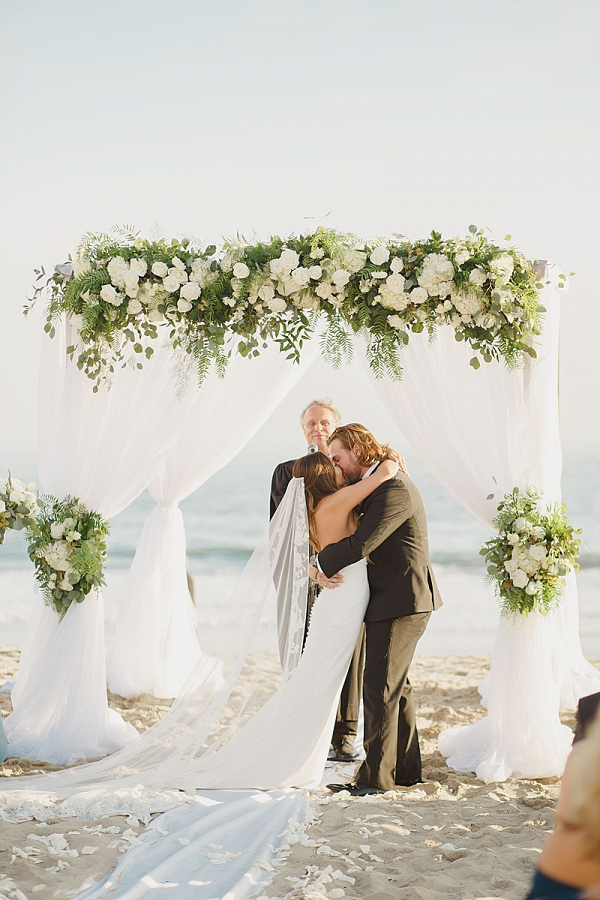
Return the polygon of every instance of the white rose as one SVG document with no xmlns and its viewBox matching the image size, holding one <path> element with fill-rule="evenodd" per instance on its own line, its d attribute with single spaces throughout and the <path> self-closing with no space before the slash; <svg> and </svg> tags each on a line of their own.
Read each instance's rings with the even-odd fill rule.
<svg viewBox="0 0 600 900">
<path fill-rule="evenodd" d="M 244 279 L 248 277 L 250 273 L 250 269 L 244 262 L 239 262 L 234 265 L 233 270 L 233 274 L 235 278 Z"/>
<path fill-rule="evenodd" d="M 101 299 L 115 306 L 119 306 L 121 303 L 123 298 L 118 293 L 112 285 L 103 285 L 100 291 L 100 295 Z"/>
<path fill-rule="evenodd" d="M 270 284 L 266 283 L 261 286 L 258 291 L 258 297 L 263 301 L 268 303 L 272 300 L 275 294 L 274 287 Z"/>
<path fill-rule="evenodd" d="M 507 283 L 512 275 L 514 268 L 514 263 L 512 258 L 509 254 L 504 254 L 490 262 L 490 268 L 496 275 L 499 281 L 503 283 Z"/>
<path fill-rule="evenodd" d="M 143 277 L 147 272 L 148 267 L 146 261 L 140 258 L 133 258 L 129 264 L 130 271 L 138 277 Z"/>
<path fill-rule="evenodd" d="M 404 263 L 402 259 L 398 257 L 394 257 L 391 261 L 390 265 L 390 269 L 393 274 L 398 274 L 402 271 L 404 267 Z"/>
<path fill-rule="evenodd" d="M 413 289 L 410 293 L 410 300 L 413 304 L 418 305 L 424 303 L 428 298 L 428 294 L 426 290 L 422 287 L 418 287 Z"/>
<path fill-rule="evenodd" d="M 536 581 L 530 580 L 532 581 L 529 581 L 525 588 L 526 593 L 531 596 L 535 595 L 537 592 L 537 586 L 535 582 Z"/>
<path fill-rule="evenodd" d="M 163 282 L 164 289 L 169 292 L 173 293 L 179 290 L 180 284 L 179 279 L 172 275 L 168 275 Z"/>
<path fill-rule="evenodd" d="M 281 274 L 283 270 L 283 266 L 282 262 L 280 258 L 277 258 L 270 261 L 269 265 L 270 271 L 272 275 L 277 275 Z"/>
<path fill-rule="evenodd" d="M 463 265 L 470 257 L 470 254 L 468 250 L 464 249 L 460 251 L 455 255 L 456 264 L 459 266 Z"/>
<path fill-rule="evenodd" d="M 135 299 L 131 299 L 128 304 L 127 310 L 128 314 L 136 315 L 141 312 L 143 307 L 139 300 Z"/>
<path fill-rule="evenodd" d="M 295 269 L 291 272 L 292 279 L 298 284 L 302 286 L 307 285 L 310 280 L 310 273 L 308 269 L 300 266 Z"/>
<path fill-rule="evenodd" d="M 508 533 L 507 538 L 508 542 L 514 545 L 518 544 L 520 539 L 518 534 L 514 533 Z"/>
<path fill-rule="evenodd" d="M 529 554 L 533 559 L 537 561 L 541 561 L 545 559 L 547 555 L 547 551 L 545 545 L 540 543 L 541 544 L 536 544 L 530 547 Z"/>
<path fill-rule="evenodd" d="M 59 540 L 63 535 L 63 523 L 57 522 L 53 522 L 50 529 L 52 538 L 55 540 Z"/>
<path fill-rule="evenodd" d="M 385 263 L 389 260 L 390 254 L 388 249 L 384 245 L 380 245 L 373 250 L 370 255 L 370 261 L 375 265 L 381 265 Z"/>
<path fill-rule="evenodd" d="M 125 292 L 128 297 L 133 298 L 137 296 L 139 289 L 139 285 L 137 276 L 132 273 L 128 273 L 125 277 Z"/>
<path fill-rule="evenodd" d="M 157 261 L 153 263 L 151 270 L 153 274 L 161 278 L 167 275 L 168 269 L 167 265 L 161 261 Z"/>
<path fill-rule="evenodd" d="M 512 575 L 511 579 L 514 586 L 518 588 L 525 588 L 528 583 L 529 579 L 527 573 L 521 569 L 519 567 Z"/>
<path fill-rule="evenodd" d="M 282 313 L 286 310 L 287 306 L 286 302 L 282 297 L 275 296 L 270 300 L 265 303 L 271 311 L 275 313 Z"/>
<path fill-rule="evenodd" d="M 0 513 L 1 513 L 5 512 L 6 508 L 6 506 L 5 501 L 1 500 L 0 501 Z"/>
<path fill-rule="evenodd" d="M 163 321 L 164 316 L 158 309 L 154 309 L 149 312 L 148 317 L 149 321 L 154 322 L 159 322 Z"/>
<path fill-rule="evenodd" d="M 523 517 L 520 517 L 515 520 L 514 525 L 515 531 L 519 532 L 523 532 L 528 530 L 528 523 L 527 519 Z"/>
<path fill-rule="evenodd" d="M 180 312 L 185 313 L 192 309 L 192 303 L 187 300 L 183 299 L 179 299 L 177 303 L 177 308 Z"/>
<path fill-rule="evenodd" d="M 393 273 L 387 277 L 386 284 L 389 289 L 392 293 L 397 294 L 404 292 L 404 287 L 405 281 L 404 277 L 396 273 Z"/>
<path fill-rule="evenodd" d="M 289 271 L 298 267 L 299 260 L 299 256 L 297 252 L 291 249 L 287 249 L 282 252 L 280 258 L 281 264 L 283 269 Z"/>
<path fill-rule="evenodd" d="M 518 563 L 512 558 L 505 561 L 504 565 L 504 569 L 510 574 L 514 573 L 518 568 Z"/>
<path fill-rule="evenodd" d="M 486 282 L 487 276 L 485 272 L 481 268 L 477 267 L 470 272 L 469 277 L 470 282 L 480 287 Z"/>
<path fill-rule="evenodd" d="M 322 274 L 322 270 L 321 266 L 317 265 L 312 265 L 308 270 L 310 279 L 316 280 L 320 278 Z"/>
<path fill-rule="evenodd" d="M 315 293 L 322 299 L 329 299 L 332 294 L 332 286 L 325 282 L 320 282 L 315 289 Z"/>
<path fill-rule="evenodd" d="M 337 269 L 333 274 L 331 279 L 337 287 L 343 287 L 349 282 L 350 278 L 350 273 L 343 269 Z"/>
<path fill-rule="evenodd" d="M 187 301 L 192 301 L 197 300 L 201 293 L 201 290 L 198 284 L 194 282 L 190 282 L 183 285 L 180 290 L 180 297 Z"/>
<path fill-rule="evenodd" d="M 388 315 L 388 321 L 391 326 L 397 329 L 405 329 L 405 322 L 397 315 Z"/>
<path fill-rule="evenodd" d="M 73 266 L 75 278 L 79 276 L 88 272 L 91 268 L 91 264 L 89 259 L 85 256 L 79 257 L 79 256 L 75 258 Z"/>
<path fill-rule="evenodd" d="M 531 530 L 531 534 L 538 540 L 543 540 L 546 536 L 546 532 L 544 528 L 540 526 L 534 526 Z"/>
</svg>

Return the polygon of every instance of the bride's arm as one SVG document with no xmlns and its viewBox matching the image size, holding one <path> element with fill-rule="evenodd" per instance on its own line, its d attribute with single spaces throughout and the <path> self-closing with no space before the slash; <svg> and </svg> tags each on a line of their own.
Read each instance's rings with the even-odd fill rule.
<svg viewBox="0 0 600 900">
<path fill-rule="evenodd" d="M 347 514 L 382 484 L 395 477 L 399 470 L 399 465 L 393 460 L 388 458 L 382 461 L 370 476 L 361 480 L 355 484 L 342 487 L 335 493 L 330 495 L 321 502 L 320 507 L 329 514 Z"/>
</svg>

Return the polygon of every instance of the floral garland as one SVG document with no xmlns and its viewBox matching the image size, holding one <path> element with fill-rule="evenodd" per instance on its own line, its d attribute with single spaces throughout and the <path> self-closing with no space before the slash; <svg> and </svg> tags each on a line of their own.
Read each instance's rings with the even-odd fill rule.
<svg viewBox="0 0 600 900">
<path fill-rule="evenodd" d="M 484 544 L 480 551 L 487 563 L 488 582 L 494 584 L 503 615 L 510 619 L 518 614 L 525 615 L 535 610 L 545 615 L 558 606 L 566 575 L 572 567 L 577 572 L 580 540 L 575 537 L 581 530 L 573 529 L 566 517 L 566 504 L 556 504 L 541 513 L 538 503 L 541 493 L 533 487 L 528 487 L 523 495 L 516 487 L 498 504 L 498 514 L 493 523 L 499 534 Z"/>
<path fill-rule="evenodd" d="M 29 540 L 28 553 L 35 566 L 35 577 L 46 604 L 53 607 L 61 619 L 72 602 L 81 603 L 93 588 L 104 585 L 104 565 L 106 557 L 106 546 L 105 539 L 109 530 L 108 524 L 99 513 L 88 510 L 79 499 L 67 496 L 62 502 L 52 497 L 45 498 L 38 518 L 36 531 L 29 530 Z"/>
<path fill-rule="evenodd" d="M 433 340 L 440 324 L 452 325 L 457 340 L 467 342 L 475 352 L 471 366 L 501 358 L 510 366 L 522 365 L 525 354 L 535 357 L 531 338 L 540 332 L 539 274 L 515 248 L 497 246 L 473 225 L 467 238 L 444 239 L 437 231 L 422 241 L 393 240 L 369 242 L 321 228 L 312 234 L 251 244 L 241 241 L 226 243 L 220 252 L 212 245 L 201 249 L 185 239 L 149 241 L 126 229 L 111 235 L 86 235 L 74 261 L 57 266 L 48 279 L 42 267 L 26 313 L 42 292 L 48 296 L 45 331 L 54 336 L 56 319 L 65 312 L 75 324 L 78 338 L 67 352 L 96 384 L 109 377 L 117 363 L 132 362 L 141 368 L 143 357 L 150 357 L 161 326 L 167 326 L 171 344 L 195 361 L 200 383 L 213 362 L 223 374 L 230 352 L 225 339 L 238 335 L 237 353 L 254 357 L 273 340 L 288 357 L 298 361 L 303 342 L 311 335 L 320 317 L 325 319 L 322 353 L 336 368 L 352 354 L 351 334 L 364 330 L 368 335 L 367 355 L 375 374 L 401 378 L 399 351 L 409 342 L 409 333 L 427 330 Z"/>
<path fill-rule="evenodd" d="M 32 482 L 26 485 L 22 482 L 13 478 L 9 475 L 8 479 L 0 479 L 0 545 L 4 540 L 4 535 L 8 529 L 19 531 L 26 528 L 33 532 L 37 529 L 36 520 L 40 510 L 36 486 Z"/>
</svg>

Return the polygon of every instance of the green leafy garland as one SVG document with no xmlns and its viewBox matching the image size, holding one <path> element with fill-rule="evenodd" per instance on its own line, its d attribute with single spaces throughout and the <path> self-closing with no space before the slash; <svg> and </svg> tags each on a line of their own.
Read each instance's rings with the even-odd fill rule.
<svg viewBox="0 0 600 900">
<path fill-rule="evenodd" d="M 558 606 L 566 575 L 572 567 L 577 572 L 580 540 L 575 537 L 581 530 L 573 529 L 566 517 L 566 504 L 556 504 L 541 513 L 538 503 L 542 493 L 530 486 L 523 495 L 516 487 L 498 504 L 498 514 L 493 523 L 499 534 L 484 544 L 480 551 L 488 564 L 486 581 L 493 584 L 501 604 L 502 614 L 510 619 L 536 610 L 545 615 Z"/>
<path fill-rule="evenodd" d="M 36 521 L 39 511 L 38 496 L 35 484 L 31 483 L 26 485 L 22 482 L 11 477 L 10 473 L 7 479 L 0 479 L 0 544 L 3 543 L 6 530 L 14 530 L 18 531 L 27 528 L 34 533 L 37 527 Z"/>
<path fill-rule="evenodd" d="M 467 342 L 474 351 L 471 366 L 501 358 L 511 367 L 522 365 L 525 355 L 536 357 L 531 338 L 540 331 L 539 289 L 543 286 L 532 266 L 515 248 L 497 246 L 473 225 L 467 238 L 444 239 L 437 231 L 421 241 L 394 240 L 369 242 L 321 228 L 309 235 L 251 243 L 242 240 L 226 243 L 219 252 L 214 244 L 201 249 L 185 239 L 147 241 L 128 228 L 112 235 L 88 234 L 81 243 L 75 261 L 59 265 L 48 278 L 41 268 L 26 313 L 42 292 L 48 297 L 45 331 L 54 337 L 56 319 L 65 312 L 76 325 L 77 339 L 67 350 L 96 385 L 109 378 L 116 364 L 132 363 L 141 368 L 144 357 L 150 358 L 160 329 L 167 329 L 170 342 L 195 363 L 200 384 L 213 362 L 223 375 L 230 352 L 228 338 L 238 335 L 237 352 L 253 358 L 272 341 L 291 359 L 298 361 L 303 342 L 312 334 L 320 318 L 326 323 L 321 352 L 335 368 L 352 355 L 351 334 L 364 330 L 368 336 L 367 357 L 377 376 L 401 377 L 400 350 L 408 343 L 410 333 L 428 332 L 434 340 L 439 325 L 451 324 L 457 340 Z"/>
<path fill-rule="evenodd" d="M 106 557 L 106 546 L 105 539 L 109 530 L 108 522 L 98 513 L 87 509 L 79 499 L 68 496 L 60 501 L 53 497 L 46 497 L 37 520 L 37 530 L 28 529 L 29 546 L 28 553 L 35 567 L 35 577 L 46 604 L 53 607 L 61 619 L 72 602 L 81 603 L 93 588 L 104 585 L 104 565 Z"/>
</svg>

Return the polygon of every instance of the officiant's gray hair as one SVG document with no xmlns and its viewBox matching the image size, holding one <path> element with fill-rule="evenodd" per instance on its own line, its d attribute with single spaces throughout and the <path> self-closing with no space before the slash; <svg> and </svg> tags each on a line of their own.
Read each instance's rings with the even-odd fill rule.
<svg viewBox="0 0 600 900">
<path fill-rule="evenodd" d="M 332 399 L 328 397 L 324 398 L 311 400 L 303 409 L 300 416 L 300 421 L 301 427 L 304 423 L 304 417 L 309 408 L 313 406 L 320 406 L 329 409 L 333 415 L 336 428 L 341 424 L 341 416 L 338 410 L 333 405 Z"/>
</svg>

